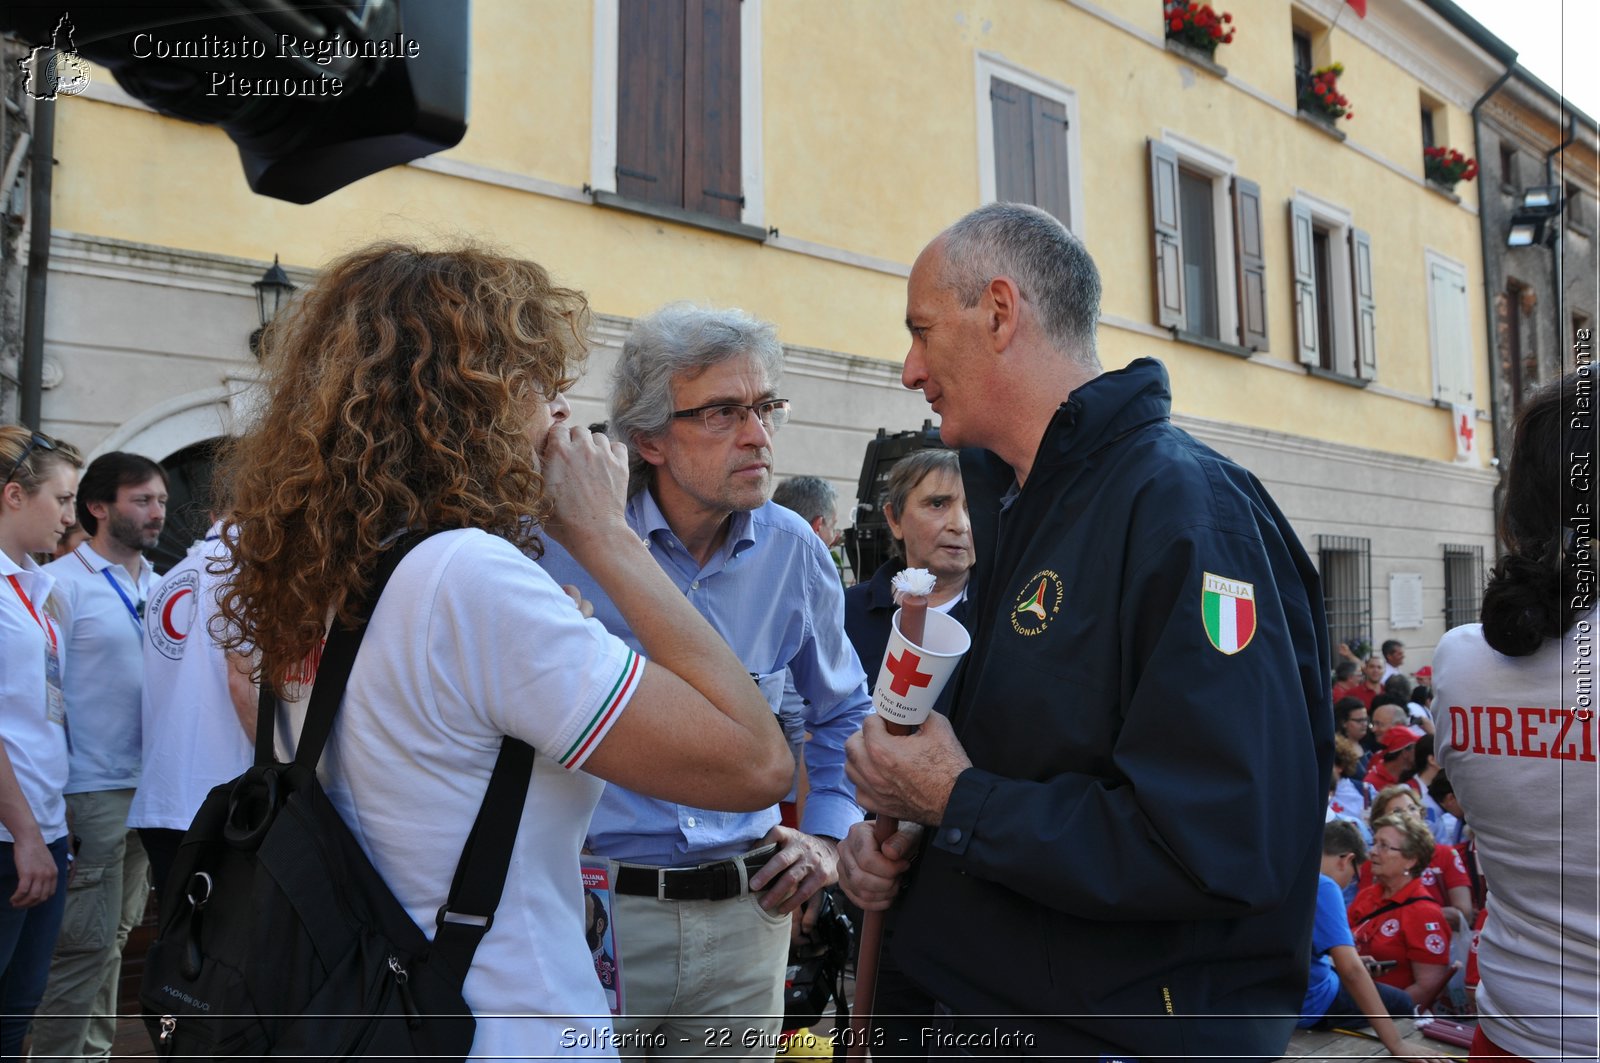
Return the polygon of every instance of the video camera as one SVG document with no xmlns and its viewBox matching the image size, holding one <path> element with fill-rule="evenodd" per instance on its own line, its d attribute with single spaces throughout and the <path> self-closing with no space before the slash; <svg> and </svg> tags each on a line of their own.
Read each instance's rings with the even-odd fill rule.
<svg viewBox="0 0 1600 1063">
<path fill-rule="evenodd" d="M 920 429 L 903 431 L 891 435 L 881 426 L 866 448 L 857 491 L 857 503 L 854 525 L 844 531 L 844 550 L 857 580 L 866 582 L 891 555 L 892 538 L 882 508 L 887 478 L 897 461 L 917 450 L 931 448 L 945 449 L 938 430 L 926 419 Z"/>
</svg>

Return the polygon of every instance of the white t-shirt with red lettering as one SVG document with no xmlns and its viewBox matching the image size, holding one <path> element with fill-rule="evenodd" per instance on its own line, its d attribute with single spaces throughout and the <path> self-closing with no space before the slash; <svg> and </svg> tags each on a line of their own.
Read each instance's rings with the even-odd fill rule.
<svg viewBox="0 0 1600 1063">
<path fill-rule="evenodd" d="M 1527 658 L 1504 657 L 1487 646 L 1478 623 L 1446 632 L 1434 656 L 1436 752 L 1476 834 L 1479 856 L 1491 897 L 1479 947 L 1480 986 L 1476 1002 L 1485 1033 L 1500 1048 L 1524 1058 L 1559 1055 L 1569 1059 L 1595 1059 L 1597 1051 L 1595 1002 L 1600 993 L 1600 854 L 1597 850 L 1597 802 L 1600 798 L 1595 719 L 1596 611 L 1590 610 L 1564 638 L 1551 640 Z"/>
<path fill-rule="evenodd" d="M 375 608 L 318 770 L 323 786 L 376 868 L 419 927 L 431 936 L 469 829 L 479 810 L 504 734 L 522 738 L 538 751 L 501 903 L 465 980 L 464 997 L 478 1017 L 472 1059 L 615 1056 L 608 1008 L 584 934 L 585 910 L 579 859 L 581 845 L 604 783 L 579 769 L 622 713 L 643 674 L 644 661 L 594 620 L 584 620 L 573 602 L 543 570 L 505 540 L 473 529 L 440 533 L 422 542 L 401 562 Z M 305 703 L 288 706 L 294 736 L 299 734 Z M 279 719 L 279 754 L 291 748 Z"/>
</svg>

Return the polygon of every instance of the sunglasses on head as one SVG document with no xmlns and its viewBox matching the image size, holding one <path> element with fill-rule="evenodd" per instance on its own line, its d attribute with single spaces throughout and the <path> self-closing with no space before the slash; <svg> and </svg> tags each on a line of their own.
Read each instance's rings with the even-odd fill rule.
<svg viewBox="0 0 1600 1063">
<path fill-rule="evenodd" d="M 20 456 L 10 467 L 4 479 L 0 480 L 0 484 L 9 483 L 26 462 L 35 449 L 43 451 L 53 451 L 57 448 L 55 442 L 38 432 L 33 432 L 29 441 L 24 447 Z"/>
</svg>

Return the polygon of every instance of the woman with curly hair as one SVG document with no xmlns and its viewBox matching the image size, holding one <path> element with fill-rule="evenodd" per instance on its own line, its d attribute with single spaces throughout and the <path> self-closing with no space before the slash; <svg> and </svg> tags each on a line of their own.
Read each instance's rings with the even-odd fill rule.
<svg viewBox="0 0 1600 1063">
<path fill-rule="evenodd" d="M 1600 867 L 1596 818 L 1600 781 L 1597 775 L 1592 675 L 1597 618 L 1594 598 L 1596 494 L 1595 366 L 1588 364 L 1527 398 L 1517 418 L 1498 527 L 1501 551 L 1484 594 L 1480 624 L 1458 626 L 1443 635 L 1434 657 L 1437 754 L 1475 833 L 1478 856 L 1489 888 L 1488 916 L 1479 939 L 1478 1041 L 1473 1058 L 1595 1058 L 1599 1049 L 1594 1011 L 1600 992 Z"/>
<path fill-rule="evenodd" d="M 320 766 L 326 790 L 386 883 L 421 928 L 433 927 L 505 735 L 525 740 L 538 752 L 502 899 L 465 980 L 464 996 L 479 1018 L 472 1056 L 540 1057 L 574 1054 L 559 1042 L 578 1016 L 601 1016 L 579 1041 L 607 1055 L 606 1006 L 586 938 L 578 851 L 604 779 L 668 800 L 733 811 L 769 807 L 786 789 L 793 765 L 774 717 L 738 660 L 664 575 L 622 518 L 627 471 L 624 447 L 569 424 L 564 392 L 584 351 L 586 302 L 534 263 L 477 250 L 431 251 L 385 243 L 343 257 L 263 337 L 269 396 L 257 425 L 228 450 L 225 466 L 236 543 L 231 584 L 222 605 L 232 648 L 259 652 L 260 678 L 289 703 L 306 695 L 328 624 L 353 621 L 381 550 L 406 529 L 435 532 L 404 557 L 375 606 Z M 535 565 L 541 527 L 583 564 L 621 609 L 651 659 L 648 667 Z"/>
<path fill-rule="evenodd" d="M 30 555 L 51 553 L 75 519 L 74 502 L 82 459 L 70 445 L 18 426 L 2 426 L 0 434 L 0 627 L 0 849 L 0 1059 L 20 1058 L 22 1042 L 45 987 L 52 951 L 64 913 L 69 849 L 64 789 L 68 780 L 67 720 L 61 690 L 62 636 L 46 608 L 54 580 Z"/>
<path fill-rule="evenodd" d="M 1377 966 L 1373 981 L 1405 990 L 1417 1006 L 1429 1006 L 1444 988 L 1451 972 L 1449 958 L 1450 932 L 1439 904 L 1423 886 L 1420 877 L 1434 850 L 1434 838 L 1418 817 L 1386 814 L 1373 821 L 1374 841 L 1370 851 L 1372 883 L 1361 890 L 1347 912 L 1357 950 L 1369 966 Z"/>
</svg>

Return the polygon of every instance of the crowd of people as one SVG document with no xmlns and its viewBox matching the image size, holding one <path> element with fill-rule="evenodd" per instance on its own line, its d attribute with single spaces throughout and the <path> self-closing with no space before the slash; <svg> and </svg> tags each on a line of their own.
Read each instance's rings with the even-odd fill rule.
<svg viewBox="0 0 1600 1063">
<path fill-rule="evenodd" d="M 1450 632 L 1430 669 L 1408 677 L 1398 640 L 1363 661 L 1329 641 L 1316 569 L 1259 480 L 1172 425 L 1166 369 L 1149 358 L 1107 373 L 1095 353 L 1100 277 L 1083 244 L 1041 210 L 992 203 L 940 233 L 919 255 L 907 285 L 905 386 L 923 391 L 951 449 L 919 449 L 893 466 L 880 499 L 893 558 L 846 589 L 834 556 L 841 522 L 836 492 L 816 476 L 774 485 L 774 442 L 791 415 L 776 329 L 743 311 L 673 303 L 639 319 L 622 346 L 599 432 L 573 424 L 565 396 L 585 358 L 587 301 L 535 263 L 482 249 L 376 244 L 338 259 L 262 336 L 267 401 L 218 463 L 219 514 L 187 558 L 158 580 L 145 556 L 161 531 L 168 489 L 161 466 L 135 454 L 105 453 L 88 466 L 64 440 L 0 427 L 0 827 L 0 1056 L 19 1053 L 32 1015 L 35 1058 L 105 1057 L 121 948 L 205 794 L 250 764 L 260 690 L 279 705 L 273 749 L 292 756 L 330 625 L 368 622 L 319 771 L 331 801 L 416 925 L 434 927 L 503 740 L 523 739 L 537 755 L 502 897 L 462 990 L 477 1018 L 473 1058 L 749 1056 L 781 1044 L 786 963 L 836 884 L 863 911 L 887 911 L 874 1020 L 860 1036 L 878 1057 L 1109 1053 L 1149 1058 L 1279 1056 L 1295 1025 L 1368 1021 L 1394 1055 L 1431 1059 L 1391 1018 L 1471 1000 L 1452 986 L 1463 943 L 1480 925 L 1484 1050 L 1531 1055 L 1593 1039 L 1593 1021 L 1554 1026 L 1523 1017 L 1560 969 L 1593 978 L 1593 926 L 1550 928 L 1550 885 L 1531 876 L 1531 845 L 1559 843 L 1595 777 L 1563 776 L 1561 800 L 1536 803 L 1532 762 L 1462 738 L 1461 705 L 1560 705 L 1546 658 L 1593 610 L 1533 616 L 1525 598 L 1573 591 L 1574 534 L 1532 514 L 1551 471 L 1525 456 L 1560 389 L 1525 408 L 1485 624 Z M 928 605 L 965 625 L 972 648 L 920 730 L 896 735 L 872 711 L 871 690 L 890 638 L 894 576 L 908 566 L 936 577 Z M 405 532 L 424 532 L 374 603 L 364 597 L 383 552 Z M 1563 912 L 1580 924 L 1594 876 L 1562 870 Z M 869 813 L 901 823 L 879 835 Z"/>
</svg>

